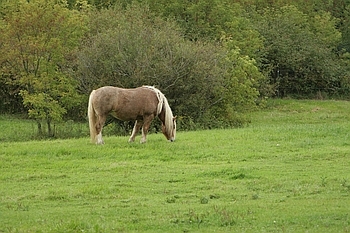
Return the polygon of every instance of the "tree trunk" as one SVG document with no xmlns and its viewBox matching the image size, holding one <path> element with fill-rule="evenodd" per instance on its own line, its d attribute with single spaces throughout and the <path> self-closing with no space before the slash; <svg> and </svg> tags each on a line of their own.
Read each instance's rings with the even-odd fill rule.
<svg viewBox="0 0 350 233">
<path fill-rule="evenodd" d="M 38 134 L 41 135 L 42 135 L 42 127 L 41 122 L 37 121 L 38 130 Z"/>
<path fill-rule="evenodd" d="M 48 131 L 48 135 L 49 137 L 53 137 L 54 136 L 52 132 L 51 123 L 51 121 L 49 120 L 47 120 Z"/>
</svg>

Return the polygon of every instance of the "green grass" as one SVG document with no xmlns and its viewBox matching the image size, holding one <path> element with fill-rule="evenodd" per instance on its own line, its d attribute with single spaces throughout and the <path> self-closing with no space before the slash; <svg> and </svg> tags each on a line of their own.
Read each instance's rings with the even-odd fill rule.
<svg viewBox="0 0 350 233">
<path fill-rule="evenodd" d="M 33 135 L 35 135 L 36 126 L 34 125 L 33 121 L 29 120 L 21 119 L 21 117 L 16 116 L 16 117 L 8 115 L 0 115 L 0 144 L 1 142 L 10 141 L 21 141 L 33 139 Z"/>
<path fill-rule="evenodd" d="M 55 139 L 47 136 L 47 126 L 43 121 L 42 125 L 42 136 L 38 132 L 38 128 L 37 123 L 33 120 L 27 119 L 22 116 L 0 115 L 0 142 L 7 142 L 37 140 L 48 139 Z M 88 136 L 89 132 L 88 123 L 79 123 L 69 120 L 69 121 L 57 123 L 52 126 L 55 133 L 55 138 L 78 138 L 84 136 Z M 112 131 L 107 129 L 107 131 L 110 135 L 109 131 Z"/>
<path fill-rule="evenodd" d="M 269 109 L 252 114 L 252 124 L 246 128 L 189 132 L 178 132 L 176 142 L 169 144 L 161 134 L 149 134 L 147 144 L 127 143 L 128 137 L 106 137 L 104 146 L 91 145 L 88 138 L 48 141 L 0 142 L 0 232 L 350 232 L 350 159 L 350 102 L 340 101 L 310 101 L 276 100 L 269 102 Z"/>
</svg>

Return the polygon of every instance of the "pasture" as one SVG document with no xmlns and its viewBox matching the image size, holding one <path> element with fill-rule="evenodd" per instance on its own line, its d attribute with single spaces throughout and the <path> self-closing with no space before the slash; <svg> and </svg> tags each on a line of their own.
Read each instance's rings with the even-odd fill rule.
<svg viewBox="0 0 350 233">
<path fill-rule="evenodd" d="M 89 143 L 89 138 L 46 141 L 0 142 L 0 232 L 350 232 L 350 101 L 320 101 L 270 100 L 268 109 L 252 114 L 252 122 L 248 127 L 238 129 L 185 132 L 178 131 L 176 141 L 172 143 L 166 141 L 162 134 L 149 134 L 147 144 L 139 144 L 140 135 L 134 143 L 127 143 L 128 137 L 104 137 L 106 145 L 98 146 Z"/>
</svg>

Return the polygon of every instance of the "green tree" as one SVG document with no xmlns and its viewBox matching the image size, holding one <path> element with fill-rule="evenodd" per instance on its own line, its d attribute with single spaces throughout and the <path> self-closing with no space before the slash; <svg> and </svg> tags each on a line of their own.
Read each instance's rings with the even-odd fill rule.
<svg viewBox="0 0 350 233">
<path fill-rule="evenodd" d="M 257 28 L 265 40 L 265 64 L 270 71 L 271 82 L 276 85 L 280 95 L 296 94 L 297 95 L 307 95 L 320 93 L 324 92 L 329 94 L 334 93 L 341 88 L 339 79 L 344 76 L 343 69 L 340 67 L 341 61 L 338 55 L 334 52 L 341 39 L 341 34 L 336 28 L 337 20 L 326 12 L 320 12 L 311 16 L 303 13 L 294 6 L 285 6 L 280 8 L 266 9 L 262 16 L 255 20 Z"/>
<path fill-rule="evenodd" d="M 75 91 L 76 83 L 68 74 L 75 62 L 75 51 L 85 30 L 84 17 L 80 12 L 68 10 L 66 2 L 60 3 L 55 3 L 58 1 L 37 0 L 28 2 L 24 0 L 18 1 L 10 1 L 2 8 L 3 16 L 1 23 L 0 34 L 2 35 L 0 51 L 2 55 L 0 62 L 1 66 L 2 77 L 7 77 L 6 84 L 18 87 L 17 92 L 21 94 L 24 106 L 28 109 L 29 116 L 37 121 L 39 132 L 41 132 L 43 121 L 47 124 L 49 136 L 53 136 L 52 122 L 61 120 L 65 113 L 71 108 L 79 103 L 79 97 Z"/>
<path fill-rule="evenodd" d="M 260 55 L 258 52 L 263 45 L 262 41 L 258 33 L 253 26 L 245 10 L 240 4 L 224 0 L 202 0 L 196 1 L 174 0 L 147 0 L 146 2 L 150 5 L 150 9 L 166 19 L 174 19 L 181 28 L 184 33 L 185 37 L 191 40 L 204 40 L 217 41 L 228 40 L 241 50 L 241 54 L 250 56 L 257 60 Z"/>
<path fill-rule="evenodd" d="M 339 4 L 338 9 L 337 7 L 338 11 L 336 13 L 332 13 L 335 14 L 340 19 L 339 24 L 339 29 L 341 30 L 342 34 L 342 40 L 339 46 L 339 50 L 345 52 L 350 53 L 350 1 L 348 0 L 344 0 L 343 4 Z"/>
<path fill-rule="evenodd" d="M 220 84 L 214 87 L 216 95 L 221 97 L 220 101 L 209 110 L 209 115 L 219 121 L 225 121 L 234 126 L 240 126 L 248 122 L 247 121 L 245 114 L 250 111 L 257 108 L 257 104 L 263 104 L 266 96 L 259 92 L 259 88 L 266 78 L 259 70 L 257 66 L 256 61 L 248 56 L 241 55 L 239 48 L 230 48 L 230 42 L 226 46 L 227 51 L 228 51 L 222 65 L 228 69 L 223 73 L 221 74 L 225 76 Z"/>
</svg>

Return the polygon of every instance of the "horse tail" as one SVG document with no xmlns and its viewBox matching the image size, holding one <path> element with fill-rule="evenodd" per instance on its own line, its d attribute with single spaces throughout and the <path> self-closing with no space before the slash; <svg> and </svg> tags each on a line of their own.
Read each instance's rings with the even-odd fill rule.
<svg viewBox="0 0 350 233">
<path fill-rule="evenodd" d="M 89 124 L 90 134 L 91 142 L 94 143 L 95 141 L 96 136 L 97 134 L 96 129 L 95 125 L 96 126 L 97 117 L 96 117 L 92 102 L 95 92 L 95 90 L 93 90 L 90 95 L 89 97 L 88 110 L 88 114 Z"/>
</svg>

